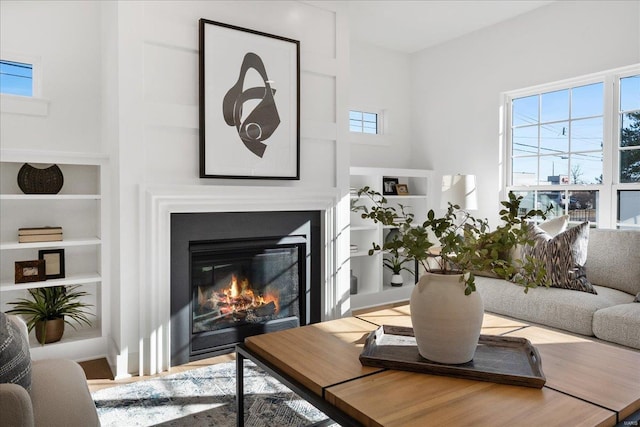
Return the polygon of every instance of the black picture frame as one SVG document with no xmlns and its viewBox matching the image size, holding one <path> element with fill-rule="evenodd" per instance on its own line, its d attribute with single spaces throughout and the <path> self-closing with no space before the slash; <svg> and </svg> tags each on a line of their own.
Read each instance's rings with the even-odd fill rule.
<svg viewBox="0 0 640 427">
<path fill-rule="evenodd" d="M 396 185 L 400 182 L 398 178 L 390 177 L 383 177 L 383 184 L 382 182 L 383 190 L 383 195 L 397 195 Z"/>
<path fill-rule="evenodd" d="M 297 40 L 201 18 L 199 22 L 199 178 L 222 178 L 300 180 L 300 44 Z M 245 106 L 252 107 L 250 111 L 242 111 Z"/>
<path fill-rule="evenodd" d="M 47 280 L 52 279 L 65 278 L 65 260 L 64 249 L 47 249 L 38 251 L 38 258 L 45 261 L 45 275 Z"/>
<path fill-rule="evenodd" d="M 43 281 L 46 281 L 45 270 L 45 260 L 30 260 L 28 261 L 19 261 L 15 262 L 15 284 Z"/>
</svg>

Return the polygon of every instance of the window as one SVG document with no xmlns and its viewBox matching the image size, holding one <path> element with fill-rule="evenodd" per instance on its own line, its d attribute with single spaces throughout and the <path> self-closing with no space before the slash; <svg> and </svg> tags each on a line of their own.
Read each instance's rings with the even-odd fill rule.
<svg viewBox="0 0 640 427">
<path fill-rule="evenodd" d="M 621 183 L 640 182 L 640 75 L 636 75 L 620 79 L 620 103 L 619 112 L 620 134 L 620 156 L 619 178 Z"/>
<path fill-rule="evenodd" d="M 640 229 L 640 66 L 528 89 L 506 94 L 506 147 L 507 191 L 514 191 L 524 197 L 522 208 L 542 208 L 550 206 L 554 215 L 569 214 L 572 222 L 591 221 L 602 227 L 635 228 Z"/>
<path fill-rule="evenodd" d="M 378 118 L 378 114 L 369 112 L 357 111 L 351 110 L 349 114 L 349 127 L 351 132 L 361 133 L 368 134 L 379 134 Z"/>
<path fill-rule="evenodd" d="M 33 65 L 31 64 L 11 61 L 2 59 L 0 62 L 0 93 L 33 97 Z"/>
</svg>

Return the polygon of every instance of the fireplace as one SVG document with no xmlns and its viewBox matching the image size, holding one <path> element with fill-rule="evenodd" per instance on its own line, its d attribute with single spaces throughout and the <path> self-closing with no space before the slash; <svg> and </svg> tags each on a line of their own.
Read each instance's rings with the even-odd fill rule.
<svg viewBox="0 0 640 427">
<path fill-rule="evenodd" d="M 233 351 L 236 343 L 242 342 L 247 336 L 290 328 L 320 321 L 321 302 L 319 273 L 320 253 L 319 240 L 320 220 L 318 212 L 238 212 L 234 213 L 202 213 L 172 214 L 171 223 L 171 363 L 175 365 Z"/>
</svg>

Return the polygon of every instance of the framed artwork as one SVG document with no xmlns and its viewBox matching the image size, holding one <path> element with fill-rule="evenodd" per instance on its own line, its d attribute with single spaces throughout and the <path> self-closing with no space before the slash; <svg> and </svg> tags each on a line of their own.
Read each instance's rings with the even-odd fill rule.
<svg viewBox="0 0 640 427">
<path fill-rule="evenodd" d="M 29 261 L 21 261 L 15 262 L 15 284 L 42 281 L 46 280 L 45 271 L 45 260 L 31 260 Z"/>
<path fill-rule="evenodd" d="M 279 36 L 203 19 L 199 20 L 199 42 L 200 166 L 200 178 L 286 179 L 291 180 L 300 180 L 300 133 L 299 129 L 300 79 L 299 41 Z"/>
<path fill-rule="evenodd" d="M 396 186 L 399 182 L 398 178 L 387 177 L 383 177 L 383 195 L 396 195 L 398 194 L 396 188 Z"/>
<path fill-rule="evenodd" d="M 39 250 L 38 258 L 45 261 L 45 271 L 46 279 L 50 279 L 65 278 L 65 268 L 64 249 L 53 249 L 51 250 Z"/>
<path fill-rule="evenodd" d="M 398 195 L 409 195 L 408 185 L 406 184 L 396 184 L 395 188 Z"/>
</svg>

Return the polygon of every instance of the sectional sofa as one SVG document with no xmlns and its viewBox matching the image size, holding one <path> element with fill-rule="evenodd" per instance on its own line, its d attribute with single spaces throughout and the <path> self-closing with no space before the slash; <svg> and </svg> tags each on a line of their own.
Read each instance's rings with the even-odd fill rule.
<svg viewBox="0 0 640 427">
<path fill-rule="evenodd" d="M 624 230 L 592 229 L 588 233 L 587 257 L 585 266 L 587 279 L 591 282 L 597 294 L 552 287 L 541 287 L 530 289 L 525 295 L 523 287 L 505 280 L 487 277 L 476 277 L 476 288 L 482 297 L 486 311 L 511 317 L 587 336 L 594 336 L 602 340 L 640 350 L 640 302 L 637 301 L 640 296 L 640 232 Z"/>
</svg>

